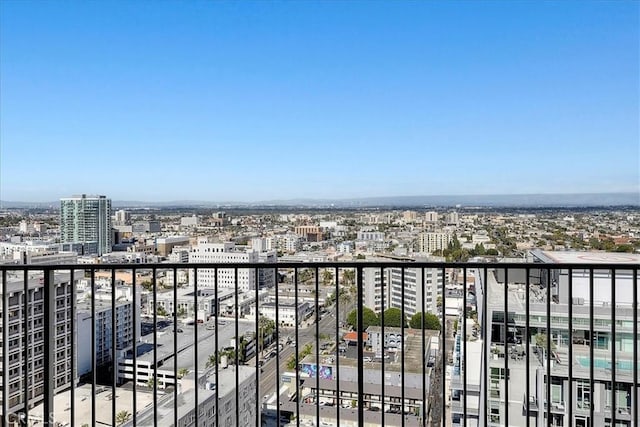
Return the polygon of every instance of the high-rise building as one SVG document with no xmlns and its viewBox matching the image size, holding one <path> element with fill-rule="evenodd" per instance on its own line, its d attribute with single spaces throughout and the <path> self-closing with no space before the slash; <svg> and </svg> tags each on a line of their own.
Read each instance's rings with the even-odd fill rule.
<svg viewBox="0 0 640 427">
<path fill-rule="evenodd" d="M 419 234 L 418 239 L 418 248 L 419 252 L 431 254 L 437 251 L 446 249 L 453 239 L 452 234 L 447 232 L 424 232 Z"/>
<path fill-rule="evenodd" d="M 61 199 L 60 222 L 62 251 L 75 251 L 82 255 L 87 254 L 95 254 L 100 255 L 111 252 L 112 243 L 111 200 L 103 196 L 89 196 L 83 195 Z"/>
</svg>

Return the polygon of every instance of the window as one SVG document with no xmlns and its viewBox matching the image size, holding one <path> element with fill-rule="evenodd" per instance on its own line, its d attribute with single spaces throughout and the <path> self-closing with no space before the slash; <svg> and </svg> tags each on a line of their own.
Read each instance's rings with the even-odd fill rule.
<svg viewBox="0 0 640 427">
<path fill-rule="evenodd" d="M 590 384 L 588 380 L 577 380 L 577 389 L 576 400 L 578 409 L 589 409 L 590 405 Z M 576 418 L 576 425 L 578 426 L 579 418 Z"/>
<path fill-rule="evenodd" d="M 563 404 L 563 386 L 562 379 L 556 378 L 552 378 L 551 391 L 551 404 Z"/>
</svg>

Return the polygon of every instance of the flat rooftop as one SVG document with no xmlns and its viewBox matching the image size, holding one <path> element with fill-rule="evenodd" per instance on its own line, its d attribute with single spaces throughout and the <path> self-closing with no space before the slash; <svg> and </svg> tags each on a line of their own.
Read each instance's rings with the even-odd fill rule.
<svg viewBox="0 0 640 427">
<path fill-rule="evenodd" d="M 551 263 L 563 263 L 596 264 L 617 263 L 640 264 L 640 254 L 628 253 L 617 253 L 592 251 L 588 252 L 570 251 L 537 251 L 537 254 L 541 254 L 548 259 L 544 260 Z"/>
</svg>

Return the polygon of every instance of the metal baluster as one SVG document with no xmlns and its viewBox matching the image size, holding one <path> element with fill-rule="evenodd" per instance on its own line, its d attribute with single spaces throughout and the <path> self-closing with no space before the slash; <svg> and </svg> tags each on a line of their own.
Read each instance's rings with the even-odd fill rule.
<svg viewBox="0 0 640 427">
<path fill-rule="evenodd" d="M 364 355 L 363 348 L 363 298 L 363 286 L 362 267 L 358 266 L 356 269 L 357 293 L 357 324 L 358 360 L 357 364 L 358 376 L 358 426 L 364 426 L 364 372 L 363 359 Z"/>
<path fill-rule="evenodd" d="M 616 400 L 616 358 L 615 354 L 616 348 L 616 326 L 615 328 L 616 318 L 616 270 L 612 268 L 611 273 L 611 337 L 610 341 L 611 349 L 611 420 L 611 426 L 616 426 L 616 413 L 617 409 Z"/>
<path fill-rule="evenodd" d="M 30 308 L 29 299 L 28 274 L 23 274 L 23 284 L 24 304 L 22 312 L 23 312 L 23 318 L 24 354 L 24 358 L 25 358 L 23 367 L 24 383 L 23 395 L 24 407 L 24 418 L 28 424 L 29 414 L 29 393 L 30 395 L 29 381 L 32 376 L 31 369 L 32 369 L 29 365 L 29 320 L 33 312 L 33 303 Z M 5 378 L 9 378 L 7 371 L 3 371 Z M 9 324 L 5 324 L 5 328 L 9 328 Z M 33 334 L 31 338 L 35 338 L 35 334 Z M 34 344 L 32 340 L 32 345 Z"/>
<path fill-rule="evenodd" d="M 178 350 L 178 322 L 177 289 L 178 289 L 177 282 L 177 269 L 175 266 L 173 269 L 173 335 L 174 340 L 173 344 L 174 354 L 173 359 L 174 379 L 175 383 L 174 388 L 174 401 L 173 403 L 174 427 L 178 426 Z"/>
<path fill-rule="evenodd" d="M 92 382 L 91 386 L 92 390 L 91 412 L 92 426 L 96 425 L 96 374 L 97 376 L 96 367 L 96 322 L 95 301 L 96 297 L 95 290 L 96 292 L 95 283 L 95 269 L 90 269 L 91 287 L 91 339 L 92 337 L 91 346 L 91 352 Z M 50 378 L 50 377 L 45 374 L 45 378 Z"/>
<path fill-rule="evenodd" d="M 509 353 L 509 335 L 508 316 L 509 318 L 508 309 L 509 269 L 505 267 L 504 274 L 504 315 L 503 319 L 504 325 L 505 352 L 504 365 L 505 369 L 504 376 L 505 404 L 505 425 L 509 426 L 509 369 L 508 365 Z M 463 337 L 466 343 L 466 331 Z M 465 353 L 465 364 L 466 362 L 466 351 Z M 465 288 L 466 290 L 466 283 Z"/>
<path fill-rule="evenodd" d="M 71 291 L 70 304 L 70 351 L 70 380 L 71 384 L 70 391 L 70 426 L 75 427 L 75 388 L 76 356 L 75 358 L 76 350 L 76 341 L 77 337 L 76 328 L 76 296 L 75 273 L 74 269 L 70 269 L 70 287 Z"/>
<path fill-rule="evenodd" d="M 317 266 L 314 271 L 315 275 L 315 316 L 316 320 L 315 325 L 315 333 L 316 341 L 315 345 L 316 355 L 316 425 L 319 426 L 320 424 L 320 386 L 319 382 L 320 370 L 320 362 L 319 325 L 320 321 L 319 310 L 319 271 Z"/>
<path fill-rule="evenodd" d="M 447 418 L 446 415 L 446 406 L 447 402 L 446 393 L 447 388 L 446 385 L 447 360 L 446 341 L 447 334 L 446 321 L 446 271 L 445 267 L 442 267 L 442 316 L 441 353 L 442 361 L 441 359 L 442 371 L 441 393 L 442 399 L 442 426 L 445 427 Z"/>
</svg>

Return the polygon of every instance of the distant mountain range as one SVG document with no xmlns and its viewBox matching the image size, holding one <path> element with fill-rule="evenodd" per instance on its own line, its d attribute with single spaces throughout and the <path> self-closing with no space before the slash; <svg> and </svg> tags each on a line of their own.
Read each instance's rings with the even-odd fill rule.
<svg viewBox="0 0 640 427">
<path fill-rule="evenodd" d="M 288 199 L 251 202 L 222 202 L 183 200 L 160 202 L 124 201 L 113 200 L 113 208 L 146 208 L 189 207 L 209 208 L 250 207 L 291 207 L 312 208 L 323 207 L 346 208 L 399 207 L 451 207 L 459 205 L 463 207 L 585 207 L 612 206 L 640 206 L 640 194 L 632 192 L 620 193 L 548 194 L 477 195 L 449 195 L 378 197 L 371 197 L 347 199 Z M 49 202 L 28 202 L 0 201 L 0 208 L 55 208 L 59 207 L 59 201 Z"/>
</svg>

